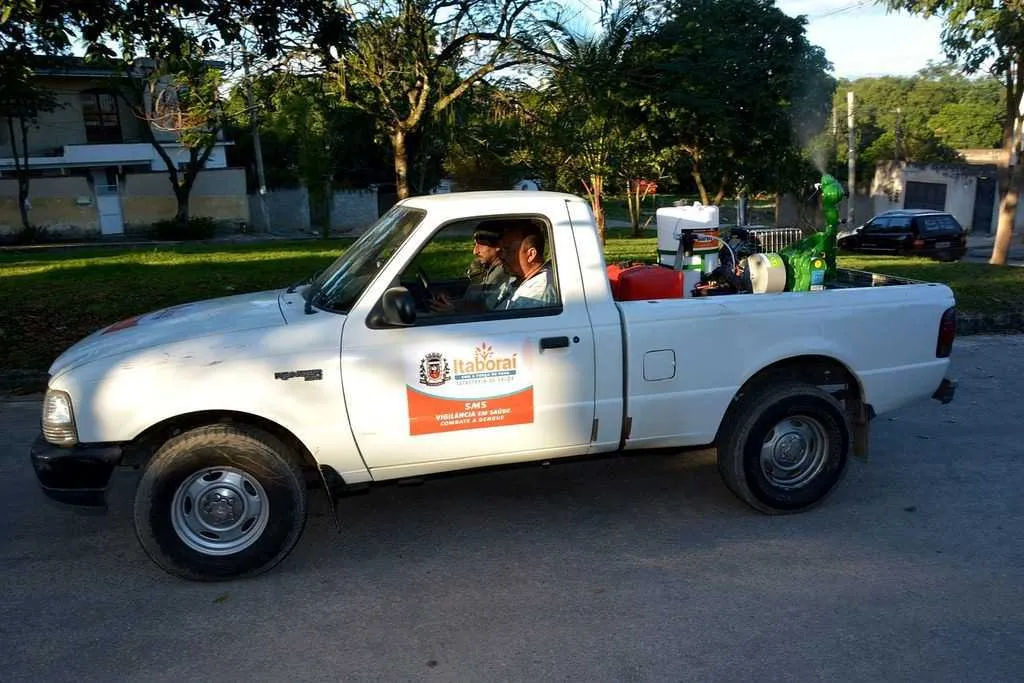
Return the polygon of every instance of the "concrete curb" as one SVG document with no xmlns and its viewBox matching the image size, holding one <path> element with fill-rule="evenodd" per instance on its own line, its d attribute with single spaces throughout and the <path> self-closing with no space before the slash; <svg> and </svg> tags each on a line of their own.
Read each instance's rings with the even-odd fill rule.
<svg viewBox="0 0 1024 683">
<path fill-rule="evenodd" d="M 48 376 L 46 371 L 32 370 L 0 370 L 0 398 L 7 399 L 44 392 L 47 385 Z"/>
<path fill-rule="evenodd" d="M 994 314 L 982 314 L 962 312 L 958 312 L 957 319 L 957 336 L 964 336 L 990 334 L 1005 334 L 1024 333 L 1024 311 L 1008 311 Z"/>
</svg>

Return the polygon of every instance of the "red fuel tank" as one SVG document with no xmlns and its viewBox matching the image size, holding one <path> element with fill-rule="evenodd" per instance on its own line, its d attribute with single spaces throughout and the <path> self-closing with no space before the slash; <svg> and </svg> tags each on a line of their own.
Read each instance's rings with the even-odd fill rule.
<svg viewBox="0 0 1024 683">
<path fill-rule="evenodd" d="M 612 291 L 613 299 L 618 300 L 619 298 L 619 277 L 625 268 L 620 264 L 612 264 L 607 266 L 607 272 L 611 289 Z"/>
<path fill-rule="evenodd" d="M 684 298 L 684 271 L 672 269 L 655 265 L 639 265 L 621 271 L 618 275 L 618 293 L 617 300 L 624 301 L 676 298 Z"/>
</svg>

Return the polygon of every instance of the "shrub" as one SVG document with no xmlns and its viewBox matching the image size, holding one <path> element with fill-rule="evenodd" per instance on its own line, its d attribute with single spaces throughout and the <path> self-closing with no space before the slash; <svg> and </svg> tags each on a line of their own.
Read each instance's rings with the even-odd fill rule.
<svg viewBox="0 0 1024 683">
<path fill-rule="evenodd" d="M 160 221 L 153 224 L 153 228 L 155 239 L 168 240 L 196 240 L 213 238 L 216 225 L 214 219 L 207 217 L 193 217 L 183 223 L 173 219 Z"/>
</svg>

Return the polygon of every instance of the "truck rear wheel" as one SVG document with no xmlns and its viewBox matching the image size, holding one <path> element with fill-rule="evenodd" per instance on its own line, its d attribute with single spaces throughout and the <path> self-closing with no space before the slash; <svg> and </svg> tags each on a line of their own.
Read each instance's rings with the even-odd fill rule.
<svg viewBox="0 0 1024 683">
<path fill-rule="evenodd" d="M 835 487 L 844 472 L 851 441 L 851 430 L 844 408 L 834 397 L 815 386 L 798 382 L 782 381 L 758 387 L 740 399 L 740 403 L 727 417 L 718 441 L 718 467 L 725 484 L 734 494 L 759 511 L 769 514 L 783 514 L 803 511 L 822 501 Z"/>
<path fill-rule="evenodd" d="M 296 544 L 305 526 L 307 503 L 301 468 L 289 458 L 285 445 L 262 430 L 237 425 L 210 425 L 181 434 L 168 441 L 150 460 L 137 489 L 134 506 L 134 521 L 137 538 L 150 558 L 165 571 L 187 579 L 211 581 L 257 575 L 268 570 L 283 560 Z"/>
</svg>

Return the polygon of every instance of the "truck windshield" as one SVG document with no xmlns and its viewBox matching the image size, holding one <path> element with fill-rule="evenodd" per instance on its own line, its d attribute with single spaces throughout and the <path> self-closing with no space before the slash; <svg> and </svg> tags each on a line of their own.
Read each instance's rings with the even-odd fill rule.
<svg viewBox="0 0 1024 683">
<path fill-rule="evenodd" d="M 396 205 L 382 216 L 345 252 L 315 279 L 305 294 L 308 304 L 328 310 L 345 313 L 350 310 L 366 287 L 422 220 L 425 215 L 425 211 Z"/>
</svg>

